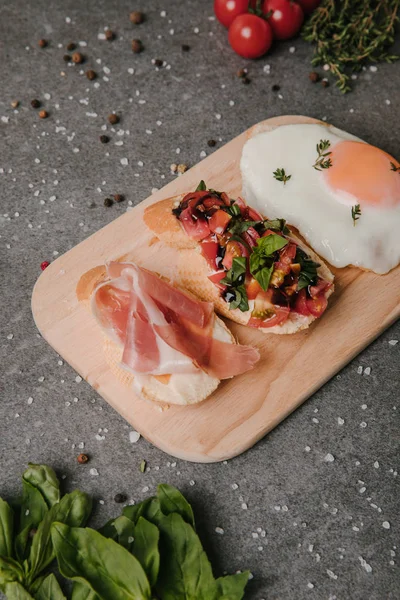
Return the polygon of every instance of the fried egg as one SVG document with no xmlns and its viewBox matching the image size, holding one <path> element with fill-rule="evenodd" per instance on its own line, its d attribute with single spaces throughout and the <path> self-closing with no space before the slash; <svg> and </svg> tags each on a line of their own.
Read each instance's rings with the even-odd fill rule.
<svg viewBox="0 0 400 600">
<path fill-rule="evenodd" d="M 354 136 L 331 126 L 315 124 L 294 124 L 282 126 L 257 134 L 246 142 L 241 159 L 241 168 L 244 196 L 248 204 L 270 218 L 285 218 L 289 224 L 295 226 L 318 254 L 337 267 L 352 265 L 381 274 L 387 273 L 400 263 L 400 163 L 390 155 Z"/>
</svg>

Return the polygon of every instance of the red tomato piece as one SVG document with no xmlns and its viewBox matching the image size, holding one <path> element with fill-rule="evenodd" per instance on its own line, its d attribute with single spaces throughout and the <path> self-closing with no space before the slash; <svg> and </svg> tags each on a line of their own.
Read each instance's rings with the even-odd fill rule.
<svg viewBox="0 0 400 600">
<path fill-rule="evenodd" d="M 327 281 L 320 278 L 315 286 L 309 286 L 309 292 L 311 297 L 314 297 L 318 295 L 323 292 L 327 291 L 332 285 L 331 283 Z"/>
<path fill-rule="evenodd" d="M 250 247 L 251 248 L 255 247 L 257 244 L 256 240 L 255 240 L 247 231 L 242 233 L 242 237 L 244 240 Z"/>
<path fill-rule="evenodd" d="M 304 13 L 308 14 L 315 10 L 321 3 L 322 0 L 297 0 L 297 2 L 301 7 Z"/>
<path fill-rule="evenodd" d="M 291 309 L 295 312 L 304 316 L 309 316 L 310 312 L 307 305 L 307 298 L 306 291 L 307 290 L 303 289 L 298 293 L 293 309 Z"/>
<path fill-rule="evenodd" d="M 271 14 L 268 18 L 268 22 L 272 29 L 274 37 L 279 40 L 286 40 L 292 38 L 298 33 L 302 25 L 304 18 L 304 14 L 300 5 L 291 0 L 265 0 L 263 5 L 262 10 L 265 15 Z"/>
<path fill-rule="evenodd" d="M 215 271 L 218 267 L 216 261 L 218 253 L 218 248 L 219 246 L 217 242 L 209 240 L 205 240 L 201 242 L 201 253 L 206 259 L 210 267 Z"/>
<path fill-rule="evenodd" d="M 229 28 L 228 38 L 231 46 L 236 53 L 245 58 L 252 59 L 262 56 L 268 51 L 272 44 L 273 38 L 272 30 L 268 22 L 264 19 L 253 14 L 240 14 L 233 21 Z"/>
<path fill-rule="evenodd" d="M 288 319 L 290 312 L 290 308 L 281 306 L 275 306 L 275 311 L 276 309 L 275 315 L 266 320 L 262 321 L 260 327 L 264 328 L 268 328 L 277 325 L 281 325 Z"/>
<path fill-rule="evenodd" d="M 248 215 L 249 220 L 256 221 L 262 221 L 263 219 L 259 212 L 254 209 L 250 207 L 247 207 Z"/>
<path fill-rule="evenodd" d="M 209 225 L 205 217 L 201 216 L 197 216 L 193 215 L 193 209 L 189 207 L 182 211 L 179 218 L 188 236 L 197 241 L 200 241 L 206 238 L 210 233 Z"/>
<path fill-rule="evenodd" d="M 254 309 L 252 315 L 247 324 L 249 326 L 259 328 L 257 327 L 267 328 L 284 323 L 289 316 L 290 312 L 289 306 L 285 306 L 277 305 L 272 303 L 273 294 L 273 290 L 269 289 L 266 292 L 262 291 L 258 293 L 255 302 Z"/>
<path fill-rule="evenodd" d="M 227 290 L 225 285 L 220 283 L 223 278 L 225 277 L 226 273 L 226 271 L 220 271 L 208 276 L 209 280 L 217 287 L 221 290 L 223 291 Z"/>
<path fill-rule="evenodd" d="M 222 263 L 222 264 L 228 271 L 232 266 L 233 260 L 234 258 L 242 256 L 243 252 L 244 246 L 238 242 L 234 241 L 230 241 L 227 245 L 225 254 Z"/>
<path fill-rule="evenodd" d="M 261 286 L 260 285 L 257 280 L 253 277 L 251 277 L 246 283 L 246 289 L 247 295 L 249 300 L 254 300 L 257 296 L 262 290 Z"/>
<path fill-rule="evenodd" d="M 213 214 L 209 220 L 209 227 L 211 231 L 221 235 L 226 229 L 228 224 L 231 219 L 231 217 L 226 211 L 222 210 L 217 210 Z"/>
<path fill-rule="evenodd" d="M 290 265 L 293 261 L 296 255 L 297 248 L 296 244 L 295 244 L 291 242 L 285 246 L 280 252 L 280 262 L 281 262 L 287 265 Z"/>
<path fill-rule="evenodd" d="M 236 17 L 239 15 L 247 12 L 249 3 L 248 0 L 214 0 L 214 11 L 217 18 L 219 22 L 223 25 L 228 28 Z"/>
<path fill-rule="evenodd" d="M 320 317 L 323 314 L 327 307 L 327 300 L 325 294 L 320 294 L 312 298 L 306 298 L 306 305 L 310 313 L 311 314 L 316 317 Z"/>
</svg>

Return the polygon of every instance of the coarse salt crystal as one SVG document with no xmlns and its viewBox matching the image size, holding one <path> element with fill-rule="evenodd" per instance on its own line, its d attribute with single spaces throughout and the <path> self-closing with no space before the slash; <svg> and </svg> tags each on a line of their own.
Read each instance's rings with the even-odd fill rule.
<svg viewBox="0 0 400 600">
<path fill-rule="evenodd" d="M 366 367 L 364 370 L 364 375 L 370 375 L 371 371 L 371 367 Z"/>
<path fill-rule="evenodd" d="M 94 476 L 98 476 L 99 474 L 97 469 L 95 468 L 91 468 L 89 472 L 90 472 L 90 475 Z"/>
<path fill-rule="evenodd" d="M 80 383 L 82 381 L 82 377 L 78 375 L 78 376 L 75 377 L 75 381 L 76 383 Z"/>
<path fill-rule="evenodd" d="M 129 439 L 130 443 L 137 443 L 140 438 L 140 433 L 134 430 L 129 432 Z"/>
<path fill-rule="evenodd" d="M 215 530 L 215 532 L 221 535 L 224 534 L 224 529 L 220 527 L 216 527 Z"/>
<path fill-rule="evenodd" d="M 339 416 L 337 420 L 338 424 L 339 425 L 343 425 L 344 423 L 344 419 L 340 417 Z"/>
<path fill-rule="evenodd" d="M 377 470 L 379 467 L 379 462 L 377 461 L 374 462 L 374 466 Z"/>
<path fill-rule="evenodd" d="M 333 570 L 327 569 L 326 573 L 327 573 L 329 577 L 335 580 L 339 577 L 332 571 Z"/>
<path fill-rule="evenodd" d="M 360 366 L 358 366 L 357 370 L 357 374 L 362 374 L 363 370 L 363 368 L 360 364 Z"/>
<path fill-rule="evenodd" d="M 126 166 L 128 165 L 128 159 L 126 158 L 121 158 L 120 161 L 121 165 Z"/>
<path fill-rule="evenodd" d="M 247 503 L 243 503 L 242 502 L 241 507 L 243 510 L 247 510 L 248 508 L 248 507 Z"/>
<path fill-rule="evenodd" d="M 27 401 L 27 404 L 30 405 L 33 403 L 33 398 L 31 397 L 29 397 Z"/>
<path fill-rule="evenodd" d="M 390 523 L 388 521 L 384 521 L 382 524 L 382 527 L 385 529 L 390 529 Z"/>
<path fill-rule="evenodd" d="M 238 485 L 237 483 L 233 483 L 232 485 L 231 483 L 231 487 L 233 490 L 237 490 L 239 486 Z"/>
<path fill-rule="evenodd" d="M 326 454 L 326 455 L 324 459 L 325 462 L 334 462 L 335 458 L 334 457 L 331 453 L 330 453 Z"/>
</svg>

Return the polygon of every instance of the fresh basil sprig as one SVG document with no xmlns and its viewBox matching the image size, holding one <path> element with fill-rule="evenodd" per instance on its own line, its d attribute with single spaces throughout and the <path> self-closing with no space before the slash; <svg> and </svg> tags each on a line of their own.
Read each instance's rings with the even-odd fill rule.
<svg viewBox="0 0 400 600">
<path fill-rule="evenodd" d="M 274 267 L 275 253 L 289 243 L 288 240 L 277 234 L 269 234 L 268 236 L 257 239 L 257 246 L 254 247 L 249 262 L 250 272 L 260 285 L 265 292 L 268 288 L 270 280 Z"/>
<path fill-rule="evenodd" d="M 201 180 L 197 187 L 195 191 L 206 191 L 207 189 L 206 185 L 204 181 L 205 180 Z"/>
<path fill-rule="evenodd" d="M 298 291 L 311 285 L 315 285 L 318 279 L 318 275 L 317 270 L 321 265 L 308 257 L 308 256 L 301 248 L 297 247 L 295 259 L 295 262 L 300 264 L 301 269 L 298 280 Z"/>
</svg>

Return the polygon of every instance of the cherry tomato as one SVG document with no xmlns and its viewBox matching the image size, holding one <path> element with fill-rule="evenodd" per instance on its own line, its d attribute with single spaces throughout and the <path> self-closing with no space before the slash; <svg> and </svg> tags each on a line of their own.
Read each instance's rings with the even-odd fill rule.
<svg viewBox="0 0 400 600">
<path fill-rule="evenodd" d="M 297 0 L 297 2 L 301 7 L 302 8 L 304 13 L 309 14 L 319 6 L 321 2 L 321 0 Z"/>
<path fill-rule="evenodd" d="M 319 317 L 323 314 L 327 307 L 327 299 L 323 293 L 315 297 L 306 299 L 306 304 L 309 311 L 314 317 Z"/>
<path fill-rule="evenodd" d="M 294 37 L 299 31 L 302 25 L 304 18 L 304 14 L 300 5 L 290 0 L 265 0 L 262 9 L 263 13 L 266 15 L 272 11 L 272 13 L 268 18 L 268 22 L 272 29 L 274 37 L 279 40 L 285 40 Z"/>
<path fill-rule="evenodd" d="M 217 18 L 220 23 L 226 27 L 229 28 L 235 18 L 239 15 L 247 12 L 249 3 L 248 0 L 214 0 L 214 11 Z"/>
<path fill-rule="evenodd" d="M 256 279 L 252 277 L 251 278 L 247 283 L 246 281 L 246 289 L 247 295 L 249 300 L 254 300 L 257 296 L 259 293 L 263 291 L 260 285 Z"/>
<path fill-rule="evenodd" d="M 229 29 L 228 37 L 230 45 L 236 53 L 245 58 L 252 59 L 262 56 L 268 51 L 271 46 L 273 39 L 272 29 L 266 20 L 253 14 L 241 14 L 235 18 Z"/>
<path fill-rule="evenodd" d="M 234 258 L 242 256 L 243 245 L 238 242 L 234 241 L 230 241 L 227 245 L 225 254 L 222 263 L 222 264 L 228 271 L 232 266 L 233 260 Z"/>
<path fill-rule="evenodd" d="M 298 294 L 294 304 L 293 311 L 304 316 L 309 316 L 310 312 L 307 305 L 307 299 L 306 290 L 303 288 Z"/>
</svg>

